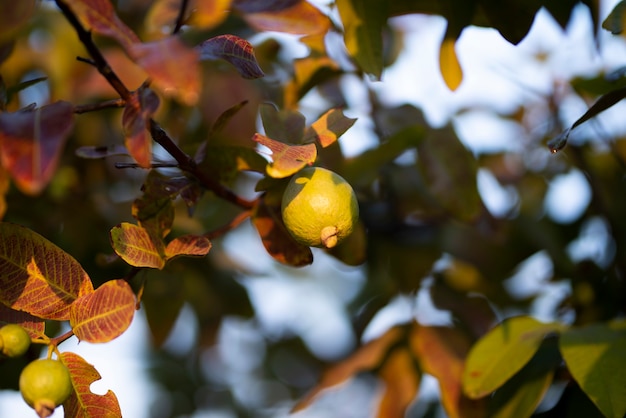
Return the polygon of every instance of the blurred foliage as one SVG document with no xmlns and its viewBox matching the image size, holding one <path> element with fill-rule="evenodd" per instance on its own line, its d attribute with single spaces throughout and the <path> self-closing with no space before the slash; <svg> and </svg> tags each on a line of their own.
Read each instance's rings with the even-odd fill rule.
<svg viewBox="0 0 626 418">
<path fill-rule="evenodd" d="M 198 410 L 228 410 L 239 417 L 263 417 L 292 408 L 307 409 L 339 383 L 374 375 L 385 389 L 370 414 L 379 418 L 435 416 L 441 406 L 450 417 L 558 417 L 625 416 L 626 384 L 616 371 L 626 368 L 624 315 L 626 311 L 626 137 L 599 138 L 591 129 L 565 144 L 575 126 L 563 126 L 563 96 L 559 91 L 495 116 L 520 128 L 525 136 L 501 139 L 520 146 L 478 153 L 465 147 L 453 125 L 430 127 L 418 107 L 411 104 L 388 106 L 371 86 L 370 77 L 378 80 L 404 46 L 402 32 L 390 25 L 390 17 L 414 13 L 442 15 L 447 21 L 440 62 L 458 64 L 455 41 L 468 25 L 496 28 L 507 41 L 517 45 L 527 34 L 539 8 L 543 6 L 564 29 L 579 2 L 590 11 L 595 29 L 600 21 L 598 1 L 426 0 L 392 2 L 339 0 L 319 9 L 304 1 L 271 1 L 263 8 L 253 1 L 241 1 L 189 2 L 196 14 L 179 38 L 191 46 L 216 35 L 231 34 L 250 39 L 260 32 L 253 50 L 266 78 L 253 80 L 240 77 L 241 68 L 219 61 L 200 61 L 199 92 L 187 85 L 182 103 L 158 88 L 160 107 L 140 116 L 157 120 L 182 150 L 197 159 L 200 173 L 240 195 L 261 196 L 252 210 L 229 201 L 178 168 L 168 166 L 172 157 L 155 146 L 152 162 L 163 163 L 158 176 L 135 166 L 131 157 L 111 152 L 106 159 L 82 159 L 74 152 L 82 147 L 111 149 L 125 142 L 123 111 L 114 107 L 73 115 L 73 125 L 48 186 L 37 194 L 25 192 L 9 179 L 8 167 L 0 166 L 0 219 L 35 230 L 77 259 L 97 287 L 114 278 L 125 277 L 139 294 L 151 334 L 150 376 L 165 394 L 148 415 L 159 418 L 191 415 Z M 333 259 L 364 273 L 364 283 L 345 307 L 358 343 L 351 353 L 337 361 L 317 357 L 301 335 L 274 335 L 260 325 L 246 281 L 265 275 L 308 276 L 313 270 L 276 264 L 254 270 L 228 253 L 225 237 L 251 216 L 267 251 L 281 262 L 298 266 L 312 263 L 312 253 L 290 241 L 277 214 L 284 181 L 267 176 L 254 139 L 261 118 L 270 149 L 289 150 L 319 140 L 310 130 L 332 136 L 311 160 L 339 173 L 353 185 L 359 200 L 362 225 L 348 241 L 329 252 Z M 33 97 L 39 106 L 63 100 L 78 106 L 120 98 L 93 65 L 75 60 L 88 55 L 73 29 L 52 2 L 32 1 L 0 5 L 0 70 L 1 116 L 24 109 Z M 136 222 L 138 212 L 151 210 L 163 235 L 203 234 L 213 242 L 206 258 L 178 258 L 158 269 L 136 271 L 114 256 L 108 231 L 124 222 Z M 143 40 L 158 40 L 170 33 L 182 2 L 129 0 L 114 4 L 118 17 Z M 355 122 L 340 112 L 339 127 L 309 128 L 326 122 L 331 108 L 350 114 L 351 92 L 342 82 L 356 79 L 367 93 L 367 112 L 357 123 L 369 123 L 375 147 L 347 158 L 336 139 Z M 416 297 L 425 295 L 435 308 L 450 314 L 447 326 L 423 324 L 416 317 L 363 342 L 368 325 L 400 296 Z M 582 173 L 591 191 L 590 202 L 578 218 L 566 223 L 547 216 L 544 203 L 552 181 L 567 173 Z M 590 104 L 585 122 L 624 98 L 625 73 L 621 71 L 568 79 L 569 95 Z M 140 89 L 147 73 L 118 43 L 95 31 L 95 43 L 128 90 Z M 224 358 L 223 323 L 232 317 L 241 320 L 251 339 L 244 341 L 247 369 L 229 370 Z M 191 308 L 196 321 L 194 346 L 183 354 L 168 349 L 168 338 L 184 308 Z M 487 172 L 514 200 L 506 213 L 492 214 L 480 195 L 477 177 Z M 522 295 L 514 281 L 529 274 L 523 267 L 537 255 L 549 260 L 540 288 Z M 578 257 L 569 250 L 592 224 L 602 226 L 601 254 Z M 566 283 L 568 294 L 552 301 L 551 322 L 546 324 L 530 317 L 552 286 Z M 0 388 L 16 388 L 17 373 L 27 362 L 0 360 Z M 440 387 L 440 398 L 417 397 L 424 374 L 436 377 Z M 324 110 L 312 116 L 298 105 L 311 92 L 323 101 Z M 603 27 L 621 33 L 625 8 L 621 1 Z M 442 77 L 452 90 L 462 83 L 462 68 L 442 67 Z M 306 56 L 293 57 L 293 45 L 306 46 Z M 536 107 L 543 109 L 542 127 L 536 127 Z M 547 143 L 560 137 L 552 155 Z M 59 333 L 57 325 L 45 328 L 49 335 Z M 39 348 L 32 347 L 27 359 L 36 358 Z M 0 145 L 11 140 L 4 130 Z M 172 64 L 175 72 L 192 71 Z M 501 366 L 480 375 L 496 363 Z"/>
</svg>

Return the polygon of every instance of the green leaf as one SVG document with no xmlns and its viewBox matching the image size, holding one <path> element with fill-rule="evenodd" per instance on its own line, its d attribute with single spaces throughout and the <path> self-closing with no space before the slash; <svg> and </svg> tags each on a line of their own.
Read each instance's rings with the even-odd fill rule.
<svg viewBox="0 0 626 418">
<path fill-rule="evenodd" d="M 232 183 L 242 171 L 253 171 L 261 173 L 266 171 L 267 161 L 252 148 L 224 145 L 208 145 L 201 150 L 204 154 L 198 168 L 208 176 L 221 182 L 226 183 Z"/>
<path fill-rule="evenodd" d="M 473 346 L 468 356 L 463 377 L 463 391 L 471 398 L 481 398 L 499 388 L 522 368 L 534 355 L 547 335 L 562 330 L 562 325 L 555 323 L 543 323 L 526 316 L 520 316 L 507 319 L 493 329 Z"/>
<path fill-rule="evenodd" d="M 123 260 L 132 266 L 137 267 L 144 267 L 161 269 L 165 266 L 164 253 L 164 245 L 163 241 L 157 238 L 146 229 L 140 226 L 128 223 L 122 223 L 111 229 L 110 233 L 111 243 L 114 250 Z"/>
<path fill-rule="evenodd" d="M 489 410 L 488 417 L 493 418 L 507 418 L 511 417 L 522 418 L 530 417 L 536 409 L 553 381 L 555 370 L 561 363 L 561 358 L 555 338 L 545 341 L 532 359 L 523 368 L 501 387 L 497 389 L 489 404 Z"/>
<path fill-rule="evenodd" d="M 387 14 L 387 2 L 376 0 L 337 0 L 336 4 L 344 26 L 344 40 L 349 53 L 355 60 L 362 70 L 378 79 L 381 77 L 383 68 L 383 43 L 382 34 Z"/>
<path fill-rule="evenodd" d="M 602 28 L 609 31 L 613 34 L 621 34 L 624 30 L 624 25 L 626 17 L 626 1 L 623 0 L 617 3 L 613 9 L 602 23 Z"/>
<path fill-rule="evenodd" d="M 265 135 L 276 140 L 290 144 L 301 144 L 305 126 L 305 119 L 304 115 L 297 111 L 291 110 L 279 110 L 272 104 L 267 103 L 260 105 L 259 110 L 265 131 Z"/>
<path fill-rule="evenodd" d="M 593 325 L 581 328 L 571 328 L 561 334 L 560 341 L 560 349 L 566 364 L 573 377 L 582 389 L 606 417 L 623 417 L 626 413 L 626 361 L 626 320 L 621 319 L 607 323 Z"/>
</svg>

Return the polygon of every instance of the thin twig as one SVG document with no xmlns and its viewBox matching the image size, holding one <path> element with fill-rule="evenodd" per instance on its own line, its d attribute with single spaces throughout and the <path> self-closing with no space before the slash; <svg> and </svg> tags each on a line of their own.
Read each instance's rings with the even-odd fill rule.
<svg viewBox="0 0 626 418">
<path fill-rule="evenodd" d="M 74 113 L 79 114 L 100 110 L 108 108 L 120 108 L 125 106 L 125 100 L 121 99 L 113 99 L 105 101 L 99 103 L 80 105 L 74 106 Z"/>
<path fill-rule="evenodd" d="M 181 0 L 181 4 L 174 28 L 172 34 L 177 34 L 181 29 L 184 24 L 185 16 L 187 10 L 188 4 L 188 0 Z"/>
</svg>

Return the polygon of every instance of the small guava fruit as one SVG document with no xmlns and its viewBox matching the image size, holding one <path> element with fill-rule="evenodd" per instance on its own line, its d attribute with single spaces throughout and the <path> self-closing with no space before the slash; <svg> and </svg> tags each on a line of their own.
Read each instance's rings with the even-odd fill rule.
<svg viewBox="0 0 626 418">
<path fill-rule="evenodd" d="M 19 386 L 22 396 L 28 405 L 32 407 L 37 413 L 40 418 L 44 418 L 50 416 L 56 407 L 60 405 L 70 396 L 72 389 L 70 374 L 66 366 L 59 361 L 50 359 L 38 359 L 28 364 L 23 370 L 19 379 Z"/>
<path fill-rule="evenodd" d="M 284 224 L 295 240 L 307 246 L 331 248 L 335 246 L 352 233 L 358 221 L 359 211 L 358 202 L 353 189 L 345 179 L 330 170 L 318 167 L 307 167 L 295 174 L 289 182 L 282 197 L 281 213 Z"/>
<path fill-rule="evenodd" d="M 23 355 L 29 348 L 31 341 L 31 337 L 24 328 L 17 324 L 7 324 L 0 328 L 0 352 L 7 357 L 17 357 Z"/>
</svg>

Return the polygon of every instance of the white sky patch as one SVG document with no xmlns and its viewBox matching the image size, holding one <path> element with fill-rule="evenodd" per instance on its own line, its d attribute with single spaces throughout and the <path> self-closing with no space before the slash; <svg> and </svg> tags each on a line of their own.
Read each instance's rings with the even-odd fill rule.
<svg viewBox="0 0 626 418">
<path fill-rule="evenodd" d="M 591 201 L 591 189 L 585 177 L 579 170 L 574 169 L 569 172 L 555 177 L 550 183 L 545 198 L 544 205 L 547 215 L 556 222 L 565 224 L 570 223 L 576 220 L 580 217 Z"/>
<path fill-rule="evenodd" d="M 491 214 L 497 217 L 502 217 L 511 214 L 519 201 L 519 197 L 514 187 L 505 187 L 501 186 L 495 177 L 487 169 L 479 169 L 477 177 L 477 186 L 482 199 L 485 205 Z"/>
</svg>

